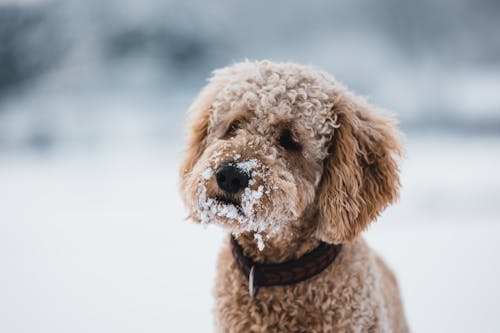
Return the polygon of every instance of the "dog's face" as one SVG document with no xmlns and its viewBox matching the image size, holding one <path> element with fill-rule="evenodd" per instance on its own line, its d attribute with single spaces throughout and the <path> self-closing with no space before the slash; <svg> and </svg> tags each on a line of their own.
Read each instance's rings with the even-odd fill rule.
<svg viewBox="0 0 500 333">
<path fill-rule="evenodd" d="M 211 81 L 191 107 L 188 146 L 181 168 L 181 192 L 193 220 L 203 223 L 215 223 L 228 227 L 236 234 L 246 231 L 255 231 L 258 239 L 262 233 L 268 237 L 289 235 L 307 212 L 317 212 L 317 237 L 330 242 L 340 242 L 350 240 L 396 197 L 398 181 L 397 168 L 391 153 L 399 153 L 399 145 L 394 135 L 393 124 L 388 120 L 374 117 L 362 100 L 348 93 L 331 78 L 310 68 L 291 64 L 255 63 L 246 62 L 216 72 Z"/>
</svg>

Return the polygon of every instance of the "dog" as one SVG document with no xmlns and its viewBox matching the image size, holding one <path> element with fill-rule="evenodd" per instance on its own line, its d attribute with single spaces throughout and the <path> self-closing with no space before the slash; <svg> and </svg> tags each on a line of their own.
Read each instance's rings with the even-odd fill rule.
<svg viewBox="0 0 500 333">
<path fill-rule="evenodd" d="M 394 119 L 369 104 L 365 99 L 350 92 L 332 77 L 312 68 L 291 63 L 257 62 L 245 61 L 216 71 L 188 110 L 188 139 L 180 169 L 180 190 L 191 220 L 199 223 L 220 225 L 231 232 L 219 256 L 215 292 L 215 312 L 217 332 L 408 332 L 396 278 L 379 257 L 367 245 L 360 234 L 386 207 L 397 199 L 400 184 L 398 162 L 402 153 L 401 134 Z"/>
</svg>

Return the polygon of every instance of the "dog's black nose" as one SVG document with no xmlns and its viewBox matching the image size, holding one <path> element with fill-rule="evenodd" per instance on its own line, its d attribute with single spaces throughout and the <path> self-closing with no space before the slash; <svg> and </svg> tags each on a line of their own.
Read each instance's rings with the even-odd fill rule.
<svg viewBox="0 0 500 333">
<path fill-rule="evenodd" d="M 238 192 L 248 186 L 249 179 L 249 175 L 248 175 L 233 164 L 229 163 L 225 163 L 216 171 L 216 178 L 218 186 L 225 192 L 230 194 L 234 194 Z"/>
</svg>

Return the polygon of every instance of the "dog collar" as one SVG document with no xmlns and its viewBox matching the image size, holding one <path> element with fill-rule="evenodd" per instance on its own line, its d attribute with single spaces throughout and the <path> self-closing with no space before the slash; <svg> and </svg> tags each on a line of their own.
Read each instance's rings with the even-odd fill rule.
<svg viewBox="0 0 500 333">
<path fill-rule="evenodd" d="M 249 282 L 249 294 L 253 297 L 255 293 L 256 287 L 279 286 L 294 284 L 304 281 L 318 274 L 328 267 L 335 259 L 341 250 L 341 245 L 331 244 L 321 242 L 316 248 L 297 259 L 277 264 L 259 264 L 243 254 L 243 249 L 232 235 L 231 238 L 232 252 L 237 264 Z"/>
</svg>

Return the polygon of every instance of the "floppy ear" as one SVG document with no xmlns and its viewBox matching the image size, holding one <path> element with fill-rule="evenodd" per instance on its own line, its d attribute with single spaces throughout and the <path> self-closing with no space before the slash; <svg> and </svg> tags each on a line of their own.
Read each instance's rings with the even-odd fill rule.
<svg viewBox="0 0 500 333">
<path fill-rule="evenodd" d="M 376 113 L 374 109 L 363 98 L 345 92 L 337 101 L 332 110 L 340 126 L 336 130 L 330 149 L 330 154 L 325 161 L 324 169 L 318 197 L 319 217 L 317 235 L 321 240 L 331 243 L 340 243 L 353 240 L 369 223 L 377 218 L 383 209 L 397 198 L 399 187 L 399 172 L 396 158 L 401 155 L 402 149 L 399 140 L 400 134 L 395 120 Z"/>
<path fill-rule="evenodd" d="M 194 166 L 201 156 L 206 146 L 206 137 L 209 124 L 210 110 L 211 106 L 215 99 L 218 89 L 218 85 L 211 83 L 202 90 L 190 107 L 188 111 L 188 124 L 187 129 L 188 135 L 186 147 L 184 151 L 183 158 L 181 162 L 179 171 L 180 179 L 180 187 L 183 198 L 186 185 L 187 175 L 191 172 Z"/>
</svg>

